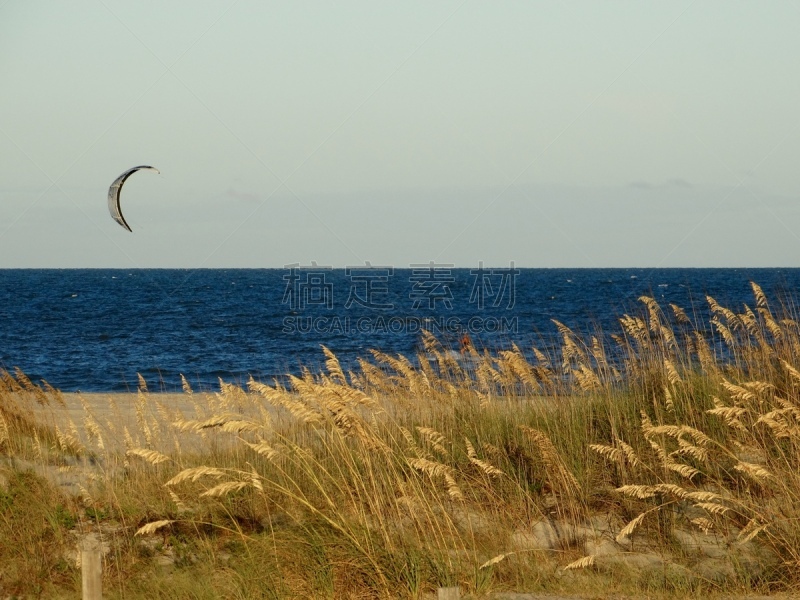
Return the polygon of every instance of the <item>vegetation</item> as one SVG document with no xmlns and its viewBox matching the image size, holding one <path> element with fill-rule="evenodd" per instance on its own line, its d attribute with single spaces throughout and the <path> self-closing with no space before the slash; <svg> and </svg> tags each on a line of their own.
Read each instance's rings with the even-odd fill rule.
<svg viewBox="0 0 800 600">
<path fill-rule="evenodd" d="M 62 415 L 65 397 L 45 384 L 34 385 L 21 373 L 3 373 L 0 388 L 0 474 L 0 594 L 80 595 L 80 576 L 73 550 L 81 534 L 98 531 L 105 543 L 104 582 L 107 597 L 190 598 L 422 598 L 449 584 L 478 597 L 500 591 L 597 592 L 665 597 L 789 591 L 800 584 L 800 327 L 786 309 L 773 312 L 760 288 L 754 284 L 755 306 L 736 313 L 708 299 L 712 318 L 706 330 L 677 306 L 664 307 L 644 296 L 641 316 L 622 316 L 619 334 L 578 335 L 559 322 L 560 342 L 545 348 L 453 353 L 429 335 L 423 339 L 425 350 L 412 359 L 373 351 L 356 372 L 344 372 L 334 353 L 324 347 L 326 370 L 267 384 L 251 380 L 245 389 L 221 382 L 218 394 L 195 394 L 184 380 L 186 412 L 149 393 L 143 379 L 135 399 L 135 427 L 125 427 L 123 418 L 101 418 L 85 399 L 80 424 Z M 59 491 L 51 481 L 54 474 L 73 478 L 76 495 Z M 42 418 L 45 405 L 54 417 Z"/>
</svg>

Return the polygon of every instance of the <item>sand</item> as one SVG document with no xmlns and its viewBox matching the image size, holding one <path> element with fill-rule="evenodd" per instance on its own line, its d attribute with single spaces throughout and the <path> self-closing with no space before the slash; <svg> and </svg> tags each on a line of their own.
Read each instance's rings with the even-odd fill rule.
<svg viewBox="0 0 800 600">
<path fill-rule="evenodd" d="M 65 407 L 54 403 L 42 407 L 29 396 L 20 398 L 20 405 L 31 410 L 39 423 L 52 427 L 57 426 L 62 433 L 75 435 L 88 450 L 80 457 L 65 457 L 62 452 L 49 453 L 45 447 L 42 454 L 51 457 L 40 462 L 13 457 L 0 462 L 16 468 L 31 469 L 44 476 L 69 493 L 79 493 L 95 478 L 121 468 L 121 459 L 130 443 L 126 444 L 126 428 L 133 442 L 132 446 L 157 450 L 168 454 L 175 450 L 177 441 L 183 453 L 208 452 L 209 446 L 218 449 L 237 442 L 234 435 L 211 428 L 200 435 L 191 431 L 179 432 L 170 424 L 181 417 L 186 420 L 203 420 L 211 416 L 210 408 L 216 400 L 215 394 L 206 393 L 189 395 L 181 393 L 148 393 L 143 404 L 136 393 L 63 393 Z M 237 411 L 243 418 L 262 419 L 252 404 Z M 140 414 L 144 416 L 152 436 L 149 444 L 139 422 Z M 99 431 L 102 438 L 102 449 L 91 430 Z M 144 461 L 137 457 L 129 457 L 130 461 Z"/>
</svg>

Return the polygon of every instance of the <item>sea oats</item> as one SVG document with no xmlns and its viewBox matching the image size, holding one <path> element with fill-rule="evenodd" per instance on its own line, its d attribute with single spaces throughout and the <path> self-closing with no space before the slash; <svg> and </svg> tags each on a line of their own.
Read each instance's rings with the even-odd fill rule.
<svg viewBox="0 0 800 600">
<path fill-rule="evenodd" d="M 449 456 L 449 453 L 445 447 L 446 439 L 442 434 L 429 427 L 417 426 L 416 429 L 427 441 L 432 449 L 441 455 L 445 457 Z"/>
<path fill-rule="evenodd" d="M 506 559 L 509 555 L 510 556 L 516 553 L 514 552 L 506 552 L 508 553 L 503 553 L 493 557 L 482 564 L 478 569 L 484 569 L 499 563 Z"/>
<path fill-rule="evenodd" d="M 128 455 L 137 456 L 142 458 L 148 462 L 154 465 L 172 460 L 168 456 L 157 451 L 144 448 L 132 448 L 125 453 Z"/>
<path fill-rule="evenodd" d="M 700 502 L 715 502 L 719 503 L 725 500 L 722 496 L 713 492 L 700 490 L 702 491 L 695 491 L 687 493 L 686 495 L 689 499 Z"/>
<path fill-rule="evenodd" d="M 80 492 L 80 495 L 83 500 L 85 506 L 91 507 L 95 505 L 95 501 L 90 493 L 83 484 L 77 482 L 77 486 Z"/>
<path fill-rule="evenodd" d="M 623 455 L 621 449 L 599 444 L 590 444 L 589 447 L 597 453 L 611 461 L 616 462 L 620 462 Z"/>
<path fill-rule="evenodd" d="M 654 490 L 664 494 L 668 494 L 680 499 L 688 499 L 692 494 L 685 489 L 680 486 L 674 484 L 664 483 L 653 485 Z"/>
<path fill-rule="evenodd" d="M 664 385 L 663 391 L 665 398 L 665 407 L 669 412 L 674 413 L 675 409 L 673 397 L 668 387 Z"/>
<path fill-rule="evenodd" d="M 758 339 L 762 337 L 758 321 L 754 312 L 745 304 L 745 312 L 738 315 L 738 317 L 748 334 Z"/>
<path fill-rule="evenodd" d="M 184 481 L 190 480 L 194 482 L 198 481 L 201 477 L 213 477 L 218 478 L 226 475 L 225 471 L 216 468 L 204 466 L 199 466 L 197 467 L 188 468 L 183 470 L 165 483 L 166 486 L 176 485 Z"/>
<path fill-rule="evenodd" d="M 779 397 L 775 397 L 775 402 L 779 404 L 788 414 L 792 414 L 795 419 L 800 419 L 800 407 L 795 403 L 783 398 Z"/>
<path fill-rule="evenodd" d="M 648 438 L 648 441 L 651 447 L 659 458 L 663 467 L 666 467 L 671 464 L 674 464 L 674 461 L 670 458 L 668 454 L 660 444 L 655 441 Z"/>
<path fill-rule="evenodd" d="M 775 390 L 775 385 L 768 382 L 762 381 L 748 381 L 741 384 L 744 388 L 748 389 L 758 394 L 765 395 L 769 394 Z"/>
<path fill-rule="evenodd" d="M 182 384 L 182 389 L 184 393 L 188 395 L 192 395 L 193 392 L 191 387 L 188 381 L 183 374 L 180 374 L 180 376 Z"/>
<path fill-rule="evenodd" d="M 579 389 L 583 391 L 592 391 L 602 389 L 602 384 L 596 373 L 591 368 L 584 364 L 580 363 L 573 371 L 573 374 L 578 383 Z"/>
<path fill-rule="evenodd" d="M 212 416 L 197 424 L 199 429 L 204 429 L 218 427 L 223 425 L 230 420 L 239 418 L 239 415 L 232 413 L 227 413 L 223 414 L 213 415 Z"/>
<path fill-rule="evenodd" d="M 706 535 L 710 534 L 714 527 L 714 524 L 708 519 L 703 517 L 699 517 L 691 520 L 690 522 L 697 526 Z"/>
<path fill-rule="evenodd" d="M 418 448 L 416 441 L 411 433 L 407 428 L 400 426 L 399 429 L 403 437 L 408 445 L 413 448 Z"/>
<path fill-rule="evenodd" d="M 446 473 L 452 473 L 452 468 L 444 464 L 422 458 L 407 459 L 410 466 L 425 473 L 431 477 L 438 477 L 442 476 Z"/>
<path fill-rule="evenodd" d="M 201 497 L 222 497 L 234 492 L 240 491 L 245 488 L 252 485 L 252 481 L 231 481 L 218 484 L 200 494 Z"/>
<path fill-rule="evenodd" d="M 751 411 L 745 408 L 736 406 L 725 406 L 718 398 L 714 397 L 712 399 L 715 406 L 715 409 L 707 409 L 706 413 L 718 416 L 722 418 L 728 426 L 744 431 L 747 429 L 740 419 Z"/>
<path fill-rule="evenodd" d="M 168 490 L 170 497 L 180 513 L 189 512 L 189 508 L 180 498 L 174 491 Z"/>
<path fill-rule="evenodd" d="M 740 461 L 733 468 L 749 476 L 756 481 L 760 481 L 774 478 L 773 474 L 762 466 L 757 464 Z"/>
<path fill-rule="evenodd" d="M 654 333 L 659 333 L 661 327 L 660 308 L 658 304 L 654 298 L 647 296 L 642 296 L 637 299 L 646 305 L 648 310 L 649 322 L 649 328 Z"/>
<path fill-rule="evenodd" d="M 687 435 L 693 438 L 696 444 L 704 448 L 709 445 L 711 445 L 715 442 L 710 437 L 703 432 L 696 428 L 690 426 L 684 425 L 682 428 L 682 433 Z"/>
<path fill-rule="evenodd" d="M 669 469 L 673 471 L 688 479 L 691 479 L 701 473 L 698 469 L 682 463 L 670 462 L 664 466 Z"/>
<path fill-rule="evenodd" d="M 85 448 L 81 442 L 71 433 L 64 433 L 57 425 L 53 427 L 60 450 L 68 454 L 81 455 L 85 453 Z M 74 423 L 72 423 L 73 427 L 74 429 Z"/>
<path fill-rule="evenodd" d="M 477 466 L 486 474 L 493 477 L 503 476 L 505 474 L 501 470 L 478 458 L 474 448 L 469 439 L 465 438 L 465 443 L 468 457 L 471 463 Z"/>
<path fill-rule="evenodd" d="M 721 382 L 723 387 L 727 390 L 733 399 L 742 402 L 751 402 L 756 400 L 756 395 L 745 387 L 739 386 L 732 383 L 723 378 Z"/>
<path fill-rule="evenodd" d="M 736 343 L 734 337 L 729 328 L 720 321 L 715 317 L 711 321 L 711 323 L 717 330 L 723 338 L 727 345 L 732 348 L 735 347 Z"/>
<path fill-rule="evenodd" d="M 9 441 L 10 441 L 8 424 L 4 417 L 0 411 L 0 448 L 8 445 Z"/>
<path fill-rule="evenodd" d="M 44 461 L 44 456 L 42 448 L 42 444 L 37 431 L 33 431 L 33 446 L 34 456 L 37 462 L 40 464 Z M 0 414 L 0 428 L 2 425 L 2 414 Z M 0 448 L 2 448 L 4 444 L 0 443 Z"/>
<path fill-rule="evenodd" d="M 550 367 L 551 365 L 550 360 L 545 354 L 535 347 L 531 350 L 533 350 L 534 355 L 540 365 L 544 367 Z"/>
<path fill-rule="evenodd" d="M 646 499 L 654 497 L 658 491 L 654 486 L 630 484 L 616 488 L 616 491 L 625 495 L 640 499 Z"/>
<path fill-rule="evenodd" d="M 325 364 L 328 371 L 332 378 L 341 384 L 346 385 L 347 381 L 339 361 L 335 354 L 324 345 L 322 345 L 322 350 L 326 358 Z"/>
<path fill-rule="evenodd" d="M 524 432 L 532 439 L 549 471 L 557 475 L 553 480 L 566 492 L 571 494 L 577 491 L 580 487 L 578 482 L 572 473 L 565 466 L 556 448 L 548 436 L 542 431 L 524 425 L 519 428 Z"/>
<path fill-rule="evenodd" d="M 605 349 L 602 343 L 596 336 L 592 336 L 591 353 L 599 369 L 608 369 L 609 367 Z"/>
<path fill-rule="evenodd" d="M 450 473 L 446 472 L 443 475 L 445 481 L 448 494 L 452 499 L 462 501 L 464 500 L 464 496 L 454 477 Z"/>
<path fill-rule="evenodd" d="M 652 425 L 647 428 L 647 432 L 644 434 L 648 437 L 661 435 L 665 435 L 669 437 L 678 438 L 683 434 L 683 427 L 675 425 L 664 425 L 652 426 Z"/>
<path fill-rule="evenodd" d="M 635 467 L 639 465 L 640 461 L 636 453 L 632 447 L 621 439 L 617 438 L 616 441 L 617 444 L 625 455 L 626 459 L 630 466 Z"/>
<path fill-rule="evenodd" d="M 721 314 L 725 318 L 729 325 L 735 329 L 741 327 L 742 325 L 737 316 L 734 312 L 720 305 L 711 297 L 707 296 L 707 300 L 712 311 L 717 314 Z"/>
<path fill-rule="evenodd" d="M 53 398 L 58 405 L 62 408 L 67 408 L 67 404 L 61 391 L 57 389 L 52 387 L 46 380 L 42 379 L 40 384 L 48 396 Z"/>
<path fill-rule="evenodd" d="M 718 504 L 710 502 L 700 502 L 693 504 L 698 508 L 700 508 L 712 514 L 718 515 L 722 515 L 730 510 L 728 507 Z"/>
<path fill-rule="evenodd" d="M 148 523 L 142 527 L 137 530 L 134 535 L 147 535 L 155 533 L 158 530 L 175 522 L 174 520 L 159 520 Z"/>
<path fill-rule="evenodd" d="M 664 366 L 667 374 L 667 378 L 670 383 L 675 386 L 679 385 L 683 383 L 681 378 L 677 370 L 671 360 L 664 358 Z"/>
<path fill-rule="evenodd" d="M 715 374 L 719 369 L 716 361 L 706 340 L 700 332 L 694 332 L 694 346 L 703 371 L 707 374 Z"/>
<path fill-rule="evenodd" d="M 173 421 L 172 424 L 173 428 L 180 432 L 197 432 L 201 430 L 201 423 L 196 420 L 186 420 L 182 418 Z"/>
<path fill-rule="evenodd" d="M 782 340 L 784 336 L 784 332 L 780 325 L 772 316 L 767 309 L 760 308 L 759 311 L 761 314 L 766 327 L 775 340 Z"/>
<path fill-rule="evenodd" d="M 278 450 L 265 441 L 260 441 L 255 443 L 251 443 L 243 440 L 243 443 L 260 455 L 263 456 L 269 460 L 274 460 L 281 454 Z"/>
<path fill-rule="evenodd" d="M 640 525 L 646 516 L 650 511 L 645 511 L 640 514 L 623 527 L 616 536 L 616 541 L 621 544 L 627 538 L 629 538 Z"/>
<path fill-rule="evenodd" d="M 565 566 L 563 570 L 581 569 L 589 567 L 595 564 L 595 555 L 590 555 L 579 559 Z"/>
<path fill-rule="evenodd" d="M 407 459 L 408 464 L 414 468 L 426 474 L 432 479 L 440 477 L 444 479 L 448 495 L 452 498 L 458 500 L 463 500 L 463 494 L 455 479 L 453 469 L 446 465 L 423 458 L 415 458 L 413 459 Z"/>
<path fill-rule="evenodd" d="M 769 524 L 764 524 L 758 519 L 751 519 L 739 533 L 737 536 L 737 542 L 741 544 L 745 544 L 753 540 L 760 534 L 769 528 Z"/>
<path fill-rule="evenodd" d="M 793 366 L 783 359 L 781 359 L 781 362 L 784 366 L 791 377 L 796 383 L 800 383 L 800 372 Z"/>
<path fill-rule="evenodd" d="M 679 324 L 691 324 L 691 321 L 688 317 L 683 309 L 675 304 L 670 304 L 676 319 Z"/>
<path fill-rule="evenodd" d="M 683 456 L 684 455 L 692 457 L 701 462 L 708 462 L 709 453 L 707 449 L 702 447 L 693 445 L 682 438 L 678 438 L 679 449 L 676 450 L 670 453 L 671 457 Z"/>
<path fill-rule="evenodd" d="M 98 424 L 91 414 L 87 413 L 84 418 L 84 426 L 91 439 L 94 439 L 99 450 L 103 451 L 105 450 L 105 446 L 102 434 Z"/>
<path fill-rule="evenodd" d="M 262 479 L 261 475 L 258 474 L 255 469 L 251 467 L 250 479 L 249 482 L 252 487 L 259 492 L 263 492 L 263 488 Z"/>
<path fill-rule="evenodd" d="M 757 283 L 751 281 L 750 284 L 757 302 L 757 306 L 759 307 L 768 308 L 768 303 L 767 299 L 762 289 Z"/>
<path fill-rule="evenodd" d="M 263 429 L 263 426 L 254 422 L 245 420 L 232 420 L 226 422 L 221 426 L 221 430 L 230 433 L 238 434 L 242 433 L 258 431 Z"/>
<path fill-rule="evenodd" d="M 131 435 L 127 427 L 128 426 L 123 426 L 123 435 L 125 442 L 125 447 L 128 449 L 135 447 L 138 445 Z"/>
<path fill-rule="evenodd" d="M 626 334 L 632 338 L 640 344 L 643 344 L 649 341 L 648 328 L 642 319 L 628 315 L 624 315 L 619 320 Z M 619 344 L 623 345 L 621 339 Z"/>
</svg>

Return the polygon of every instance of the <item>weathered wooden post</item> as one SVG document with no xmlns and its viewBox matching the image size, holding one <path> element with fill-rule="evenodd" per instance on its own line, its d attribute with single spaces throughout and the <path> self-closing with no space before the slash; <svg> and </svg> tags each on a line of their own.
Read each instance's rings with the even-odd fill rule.
<svg viewBox="0 0 800 600">
<path fill-rule="evenodd" d="M 437 594 L 437 600 L 460 600 L 460 587 L 439 587 Z"/>
<path fill-rule="evenodd" d="M 84 537 L 81 544 L 82 596 L 83 600 L 102 600 L 102 578 L 101 543 L 96 534 L 90 533 Z"/>
</svg>

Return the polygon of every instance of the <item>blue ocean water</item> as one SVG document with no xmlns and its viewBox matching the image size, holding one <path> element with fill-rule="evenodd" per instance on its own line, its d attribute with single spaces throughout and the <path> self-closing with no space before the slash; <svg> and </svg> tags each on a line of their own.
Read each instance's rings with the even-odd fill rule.
<svg viewBox="0 0 800 600">
<path fill-rule="evenodd" d="M 331 347 L 346 367 L 354 365 L 356 357 L 367 357 L 369 348 L 410 355 L 418 350 L 422 327 L 432 330 L 443 342 L 456 348 L 465 330 L 477 347 L 502 348 L 515 342 L 523 348 L 555 334 L 554 318 L 581 332 L 597 328 L 616 333 L 620 315 L 641 310 L 636 298 L 644 294 L 681 306 L 707 323 L 706 294 L 732 309 L 755 304 L 749 282 L 758 282 L 776 306 L 795 298 L 800 284 L 800 269 L 455 269 L 436 264 L 404 269 L 328 269 L 313 265 L 282 269 L 233 270 L 0 270 L 0 368 L 20 368 L 34 380 L 44 379 L 64 391 L 135 391 L 137 373 L 144 375 L 152 389 L 179 390 L 182 372 L 196 389 L 217 389 L 219 378 L 243 384 L 251 376 L 264 381 L 305 367 L 319 368 L 324 361 L 319 345 Z"/>
</svg>

